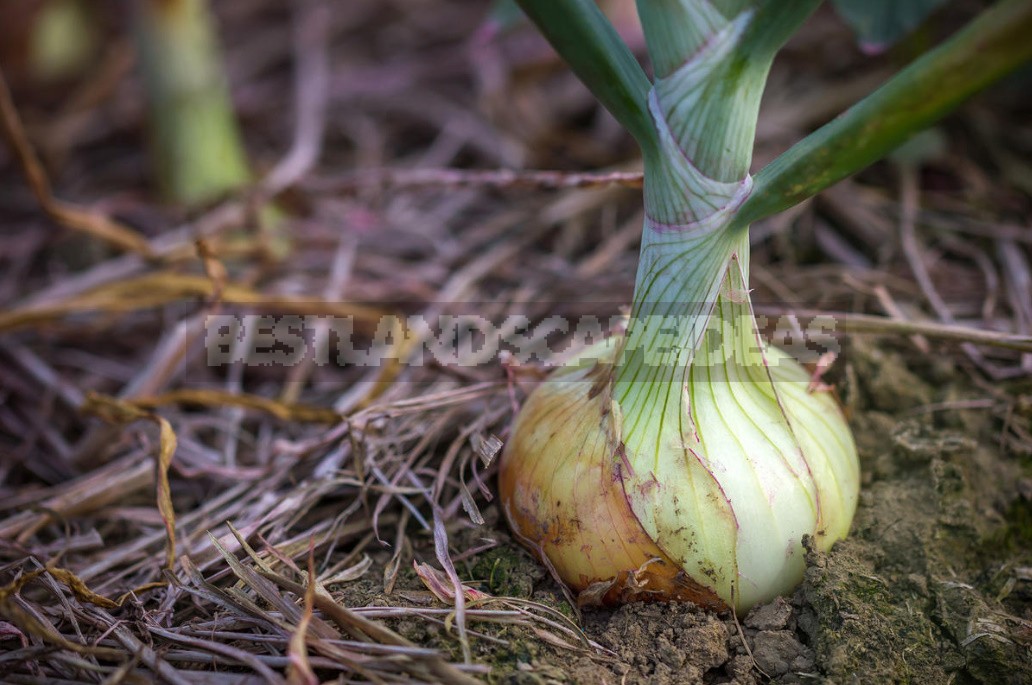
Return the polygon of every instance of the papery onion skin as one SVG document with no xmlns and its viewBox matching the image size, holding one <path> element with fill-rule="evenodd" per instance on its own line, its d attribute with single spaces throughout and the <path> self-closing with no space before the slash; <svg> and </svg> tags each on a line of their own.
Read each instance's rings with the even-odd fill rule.
<svg viewBox="0 0 1032 685">
<path fill-rule="evenodd" d="M 626 468 L 620 457 L 611 400 L 605 386 L 613 353 L 602 351 L 598 365 L 558 371 L 533 392 L 523 406 L 500 462 L 499 481 L 500 498 L 510 525 L 527 547 L 555 570 L 562 580 L 577 593 L 600 589 L 587 603 L 619 604 L 639 600 L 683 600 L 714 609 L 725 609 L 727 604 L 710 589 L 694 581 L 651 540 L 631 511 L 623 486 L 622 469 Z"/>
<path fill-rule="evenodd" d="M 616 340 L 586 352 L 579 368 L 560 370 L 532 392 L 524 405 L 500 462 L 499 483 L 502 506 L 517 536 L 588 603 L 614 604 L 642 600 L 687 600 L 708 608 L 744 610 L 792 590 L 801 580 L 805 569 L 802 536 L 811 535 L 818 550 L 825 550 L 847 534 L 857 503 L 859 475 L 855 446 L 841 411 L 828 390 L 810 391 L 807 371 L 780 350 L 766 348 L 764 364 L 742 367 L 757 377 L 709 387 L 695 368 L 688 381 L 700 406 L 686 409 L 686 422 L 693 434 L 681 436 L 682 445 L 662 455 L 664 467 L 657 481 L 651 472 L 642 474 L 642 455 L 628 455 L 621 439 L 621 415 L 609 389 Z M 702 406 L 707 388 L 716 396 L 737 392 L 754 417 L 764 413 L 774 436 L 771 448 L 737 452 L 735 433 L 746 434 L 744 425 L 728 426 L 713 420 L 695 426 L 697 415 L 713 415 L 713 407 Z M 742 477 L 742 464 L 755 463 L 769 482 L 737 484 L 728 479 Z M 702 444 L 723 444 L 723 454 L 698 453 Z M 758 492 L 746 503 L 725 494 Z M 799 455 L 785 453 L 784 441 L 793 439 Z M 700 486 L 699 468 L 711 482 Z M 749 412 L 735 421 L 749 420 Z"/>
</svg>

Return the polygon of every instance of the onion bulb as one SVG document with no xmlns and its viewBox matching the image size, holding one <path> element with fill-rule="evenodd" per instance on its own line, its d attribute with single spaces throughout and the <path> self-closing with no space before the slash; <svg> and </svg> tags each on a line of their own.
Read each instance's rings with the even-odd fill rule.
<svg viewBox="0 0 1032 685">
<path fill-rule="evenodd" d="M 651 599 L 692 601 L 708 608 L 744 610 L 790 591 L 801 581 L 804 570 L 803 536 L 811 536 L 817 549 L 825 550 L 847 534 L 858 500 L 859 474 L 855 445 L 843 414 L 829 390 L 811 388 L 811 375 L 784 351 L 762 344 L 744 285 L 748 243 L 743 241 L 729 257 L 716 299 L 692 320 L 706 322 L 694 350 L 672 349 L 669 357 L 652 360 L 659 372 L 647 380 L 629 383 L 622 393 L 618 380 L 620 367 L 626 368 L 630 331 L 586 351 L 535 389 L 524 404 L 501 459 L 499 478 L 502 506 L 517 536 L 586 602 L 618 603 Z M 675 379 L 665 388 L 664 371 Z"/>
</svg>

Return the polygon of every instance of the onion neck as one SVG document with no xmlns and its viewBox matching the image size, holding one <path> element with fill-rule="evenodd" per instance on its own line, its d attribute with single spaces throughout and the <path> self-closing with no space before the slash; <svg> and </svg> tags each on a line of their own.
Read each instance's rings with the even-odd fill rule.
<svg viewBox="0 0 1032 685">
<path fill-rule="evenodd" d="M 673 436 L 665 433 L 683 429 L 685 383 L 705 337 L 715 307 L 728 281 L 729 266 L 736 261 L 742 291 L 732 296 L 747 299 L 748 228 L 732 226 L 738 210 L 749 194 L 753 183 L 748 172 L 760 101 L 771 59 L 746 56 L 739 48 L 755 14 L 749 9 L 729 18 L 706 0 L 650 0 L 639 2 L 639 10 L 657 77 L 647 101 L 655 132 L 654 145 L 644 148 L 645 174 L 644 193 L 645 221 L 631 317 L 613 378 L 613 397 L 620 409 L 623 439 L 629 451 L 660 451 Z M 691 27 L 685 31 L 674 31 L 670 27 Z"/>
<path fill-rule="evenodd" d="M 728 359 L 745 359 L 759 350 L 750 338 L 755 330 L 747 288 L 749 245 L 746 230 L 729 230 L 721 216 L 718 223 L 692 231 L 671 231 L 650 225 L 646 220 L 634 307 L 614 373 L 613 396 L 620 409 L 622 439 L 630 454 L 660 453 L 687 430 L 686 389 L 694 362 L 725 354 Z M 727 300 L 736 315 L 729 321 L 722 321 L 719 328 L 712 327 L 714 313 L 722 300 Z"/>
</svg>

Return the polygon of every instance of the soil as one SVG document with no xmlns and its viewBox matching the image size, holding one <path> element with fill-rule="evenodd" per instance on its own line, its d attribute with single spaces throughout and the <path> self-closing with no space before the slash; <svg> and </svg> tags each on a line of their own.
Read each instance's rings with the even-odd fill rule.
<svg viewBox="0 0 1032 685">
<path fill-rule="evenodd" d="M 852 683 L 1032 684 L 1032 482 L 1029 458 L 1000 452 L 1000 421 L 981 409 L 951 409 L 949 402 L 976 393 L 948 361 L 924 358 L 895 343 L 855 339 L 833 372 L 849 409 L 862 463 L 864 483 L 852 535 L 824 555 L 810 549 L 805 581 L 794 595 L 753 609 L 747 616 L 718 615 L 686 604 L 633 604 L 614 609 L 585 609 L 581 624 L 586 636 L 602 648 L 604 657 L 553 647 L 526 630 L 511 628 L 488 633 L 508 643 L 498 647 L 477 640 L 476 657 L 492 663 L 492 683 L 653 683 L 657 684 Z M 509 538 L 493 507 L 486 511 L 488 529 L 467 530 L 470 539 L 495 538 L 501 545 L 470 560 L 462 575 L 471 585 L 501 596 L 523 597 L 572 614 L 572 609 L 543 568 Z M 424 623 L 408 621 L 395 627 L 411 639 L 455 651 L 454 640 Z M 369 601 L 364 589 L 341 588 L 340 600 L 356 606 Z M 414 575 L 408 576 L 411 589 L 423 588 Z M 1029 421 L 1026 409 L 1012 420 Z"/>
</svg>

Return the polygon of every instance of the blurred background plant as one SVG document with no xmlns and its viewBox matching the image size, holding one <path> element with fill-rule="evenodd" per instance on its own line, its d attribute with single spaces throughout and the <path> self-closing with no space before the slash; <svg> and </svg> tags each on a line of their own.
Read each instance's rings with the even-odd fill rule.
<svg viewBox="0 0 1032 685">
<path fill-rule="evenodd" d="M 130 3 L 132 20 L 120 26 L 112 5 L 71 0 L 33 0 L 22 3 L 5 3 L 0 13 L 1 64 L 15 91 L 31 88 L 56 95 L 102 65 L 124 72 L 127 47 L 124 34 L 132 34 L 148 108 L 147 127 L 154 183 L 166 201 L 192 206 L 208 203 L 244 186 L 251 178 L 229 95 L 216 27 L 206 0 L 146 0 Z M 120 56 L 101 50 L 104 46 L 122 48 Z M 119 64 L 100 65 L 115 59 Z"/>
<path fill-rule="evenodd" d="M 148 102 L 149 125 L 154 165 L 162 191 L 168 199 L 188 205 L 208 203 L 242 187 L 250 178 L 246 156 L 230 99 L 216 27 L 206 0 L 144 0 L 134 3 L 134 32 L 142 79 Z"/>
</svg>

